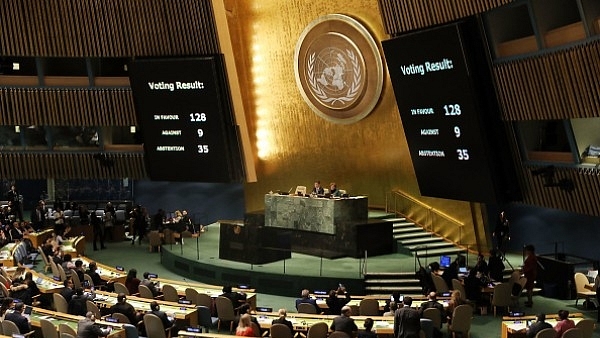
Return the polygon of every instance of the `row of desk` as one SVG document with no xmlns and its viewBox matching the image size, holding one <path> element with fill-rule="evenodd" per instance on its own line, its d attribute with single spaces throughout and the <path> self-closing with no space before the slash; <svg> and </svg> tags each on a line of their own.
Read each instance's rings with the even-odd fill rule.
<svg viewBox="0 0 600 338">
<path fill-rule="evenodd" d="M 29 316 L 32 328 L 41 330 L 41 320 L 44 319 L 51 321 L 57 329 L 57 332 L 60 324 L 64 324 L 72 328 L 77 332 L 78 321 L 84 318 L 82 317 L 58 312 L 34 307 L 31 314 Z M 102 326 L 111 327 L 113 331 L 107 336 L 110 338 L 125 338 L 126 336 L 125 331 L 122 324 L 102 321 L 103 320 L 96 320 L 96 323 Z"/>
<path fill-rule="evenodd" d="M 501 329 L 502 333 L 501 338 L 517 338 L 526 337 L 526 330 L 528 326 L 528 322 L 535 322 L 536 318 L 533 314 L 532 316 L 526 316 L 514 318 L 515 317 L 503 317 L 502 325 Z M 573 313 L 569 315 L 569 318 L 575 322 L 575 324 L 584 319 L 584 318 L 582 313 Z M 547 315 L 546 322 L 554 327 L 558 321 L 558 316 L 554 317 Z"/>
</svg>

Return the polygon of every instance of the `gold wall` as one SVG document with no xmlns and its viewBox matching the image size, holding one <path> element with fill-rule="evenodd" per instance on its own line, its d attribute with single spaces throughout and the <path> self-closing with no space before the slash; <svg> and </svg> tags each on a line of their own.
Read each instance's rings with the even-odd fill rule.
<svg viewBox="0 0 600 338">
<path fill-rule="evenodd" d="M 466 224 L 462 231 L 461 243 L 476 243 L 475 233 L 479 233 L 479 240 L 485 249 L 487 244 L 478 205 L 462 202 L 420 197 L 412 164 L 390 81 L 386 71 L 381 99 L 372 113 L 359 122 L 347 125 L 335 124 L 318 117 L 302 99 L 294 78 L 294 49 L 303 30 L 312 21 L 320 16 L 334 13 L 347 14 L 361 21 L 372 33 L 376 41 L 387 39 L 376 0 L 352 0 L 340 2 L 328 2 L 305 0 L 225 0 L 229 27 L 243 98 L 256 159 L 257 182 L 245 184 L 246 209 L 250 211 L 264 209 L 263 197 L 268 191 L 287 190 L 298 185 L 312 186 L 313 180 L 320 180 L 325 186 L 332 181 L 353 195 L 361 194 L 368 195 L 371 206 L 385 206 L 387 196 L 391 191 L 400 190 L 448 214 Z M 454 241 L 458 241 L 459 229 L 451 227 L 437 231 Z M 473 218 L 478 225 L 474 229 Z"/>
</svg>

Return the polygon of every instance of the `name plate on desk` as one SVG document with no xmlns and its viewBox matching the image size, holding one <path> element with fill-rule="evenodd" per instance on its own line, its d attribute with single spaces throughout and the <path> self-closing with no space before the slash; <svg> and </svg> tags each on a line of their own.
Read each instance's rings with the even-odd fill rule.
<svg viewBox="0 0 600 338">
<path fill-rule="evenodd" d="M 265 197 L 265 226 L 315 232 L 335 235 L 337 225 L 366 221 L 368 217 L 368 200 L 365 196 L 337 199 L 292 196 L 273 194 L 267 194 Z"/>
</svg>

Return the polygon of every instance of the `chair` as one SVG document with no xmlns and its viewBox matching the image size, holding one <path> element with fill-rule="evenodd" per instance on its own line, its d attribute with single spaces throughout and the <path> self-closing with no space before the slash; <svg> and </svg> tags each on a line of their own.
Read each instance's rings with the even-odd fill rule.
<svg viewBox="0 0 600 338">
<path fill-rule="evenodd" d="M 31 331 L 27 333 L 23 334 L 21 333 L 15 323 L 9 320 L 3 320 L 2 323 L 2 330 L 4 335 L 9 337 L 15 335 L 22 335 L 26 337 L 31 336 L 36 331 Z"/>
<path fill-rule="evenodd" d="M 158 231 L 150 231 L 148 235 L 149 243 L 149 251 L 152 252 L 155 246 L 157 249 L 160 253 L 161 243 L 162 245 L 162 240 Z"/>
<path fill-rule="evenodd" d="M 142 298 L 153 299 L 154 297 L 154 296 L 151 290 L 145 285 L 141 285 L 141 283 L 138 287 L 139 295 Z"/>
<path fill-rule="evenodd" d="M 273 338 L 292 338 L 292 333 L 290 329 L 287 325 L 281 324 L 274 324 L 271 326 L 270 333 L 270 337 Z"/>
<path fill-rule="evenodd" d="M 114 285 L 114 289 L 115 293 L 122 293 L 128 296 L 129 294 L 130 296 L 129 291 L 125 285 L 123 283 L 119 282 L 115 282 Z"/>
<path fill-rule="evenodd" d="M 260 327 L 256 323 L 252 322 L 251 321 L 251 326 L 253 330 L 253 336 L 256 337 L 261 337 Z"/>
<path fill-rule="evenodd" d="M 59 326 L 59 333 L 61 337 L 62 338 L 64 334 L 70 335 L 74 337 L 78 336 L 77 335 L 77 332 L 72 328 L 66 324 L 62 323 L 60 323 Z"/>
<path fill-rule="evenodd" d="M 51 271 L 53 276 L 57 276 L 60 277 L 61 275 L 59 270 L 58 269 L 58 265 L 51 259 L 50 258 Z"/>
<path fill-rule="evenodd" d="M 420 318 L 421 331 L 419 332 L 420 338 L 422 333 L 423 334 L 425 338 L 433 338 L 434 336 L 434 329 L 433 322 L 431 319 L 427 318 Z M 441 335 L 441 332 L 438 328 L 437 330 Z"/>
<path fill-rule="evenodd" d="M 452 315 L 452 320 L 450 325 L 448 325 L 448 332 L 451 333 L 453 338 L 455 338 L 458 331 L 463 336 L 469 337 L 469 333 L 471 326 L 472 317 L 473 309 L 470 305 L 463 304 L 455 308 Z"/>
<path fill-rule="evenodd" d="M 171 337 L 170 331 L 171 332 L 170 328 L 165 328 L 160 318 L 155 315 L 151 314 L 145 314 L 143 317 L 143 321 L 147 336 L 154 338 L 164 338 Z"/>
<path fill-rule="evenodd" d="M 300 195 L 298 194 L 305 195 L 306 195 L 307 189 L 307 187 L 305 186 L 297 186 L 295 191 L 295 195 Z"/>
<path fill-rule="evenodd" d="M 555 328 L 547 328 L 540 331 L 536 334 L 535 338 L 555 338 L 556 336 L 556 331 L 553 329 Z"/>
<path fill-rule="evenodd" d="M 329 328 L 326 322 L 319 322 L 314 324 L 308 329 L 307 336 L 307 338 L 326 338 Z"/>
<path fill-rule="evenodd" d="M 192 304 L 197 305 L 198 297 L 198 293 L 194 288 L 188 287 L 190 288 L 186 288 L 185 292 L 185 296 L 186 300 L 188 300 L 192 302 Z"/>
<path fill-rule="evenodd" d="M 123 327 L 124 329 L 126 334 L 126 338 L 139 338 L 139 333 L 137 327 L 131 324 L 124 324 Z"/>
<path fill-rule="evenodd" d="M 435 308 L 428 308 L 423 311 L 423 313 L 422 317 L 425 318 L 430 319 L 432 322 L 433 327 L 435 327 L 439 329 L 441 329 L 442 325 L 442 314 L 439 309 Z"/>
<path fill-rule="evenodd" d="M 466 294 L 464 287 L 464 286 L 460 281 L 456 279 L 452 279 L 452 289 L 460 291 L 460 295 L 462 300 L 466 302 L 467 301 Z"/>
<path fill-rule="evenodd" d="M 85 255 L 85 251 L 86 245 L 85 237 L 81 236 L 75 240 L 75 241 L 73 245 L 78 255 L 83 256 Z"/>
<path fill-rule="evenodd" d="M 206 330 L 207 334 L 212 326 L 213 327 L 218 322 L 218 318 L 212 317 L 210 308 L 205 306 L 199 305 L 196 308 L 198 312 L 198 324 Z"/>
<path fill-rule="evenodd" d="M 93 280 L 90 275 L 86 274 L 84 274 L 84 281 L 87 281 L 88 287 L 89 288 L 94 287 L 94 283 Z"/>
<path fill-rule="evenodd" d="M 297 309 L 298 313 L 312 314 L 316 314 L 318 313 L 316 308 L 314 305 L 307 303 L 299 303 Z"/>
<path fill-rule="evenodd" d="M 233 325 L 236 318 L 234 312 L 233 305 L 230 299 L 222 296 L 216 297 L 215 303 L 218 315 L 218 319 L 217 326 L 218 332 L 220 332 L 221 324 L 223 322 L 230 322 L 230 333 L 233 332 Z"/>
<path fill-rule="evenodd" d="M 10 284 L 7 278 L 2 275 L 0 275 L 0 283 L 6 285 L 12 284 L 11 283 Z"/>
<path fill-rule="evenodd" d="M 74 288 L 82 287 L 81 281 L 80 280 L 76 272 L 73 271 L 71 274 L 71 278 L 73 282 L 74 286 Z"/>
<path fill-rule="evenodd" d="M 573 328 L 569 329 L 563 333 L 562 338 L 583 338 L 582 332 L 580 329 L 576 328 Z"/>
<path fill-rule="evenodd" d="M 436 290 L 436 293 L 439 294 L 449 291 L 448 287 L 444 279 L 440 276 L 434 273 L 431 273 L 432 278 L 434 286 Z"/>
<path fill-rule="evenodd" d="M 0 284 L 0 289 L 4 297 L 10 297 L 10 294 L 8 288 L 4 285 L 6 284 Z"/>
<path fill-rule="evenodd" d="M 595 322 L 593 320 L 587 319 L 582 319 L 582 320 L 578 322 L 575 326 L 577 328 L 581 330 L 582 336 L 584 338 L 591 338 L 594 331 L 595 326 Z"/>
<path fill-rule="evenodd" d="M 167 284 L 162 285 L 163 299 L 166 301 L 174 302 L 178 302 L 179 301 L 179 297 L 177 291 L 174 286 Z"/>
<path fill-rule="evenodd" d="M 329 334 L 329 338 L 350 338 L 350 337 L 346 332 L 340 331 L 335 331 Z"/>
<path fill-rule="evenodd" d="M 87 312 L 93 312 L 96 318 L 101 318 L 101 314 L 99 309 L 97 305 L 91 301 L 87 299 L 86 304 Z"/>
<path fill-rule="evenodd" d="M 366 299 L 361 300 L 359 304 L 359 315 L 362 316 L 378 316 L 379 314 L 379 301 L 376 299 L 368 298 L 364 298 Z"/>
<path fill-rule="evenodd" d="M 509 308 L 512 302 L 511 295 L 511 287 L 510 283 L 506 282 L 507 283 L 502 283 L 494 286 L 494 290 L 492 300 L 492 305 L 494 310 L 494 316 L 496 316 L 498 306 L 499 307 L 505 307 Z"/>
<path fill-rule="evenodd" d="M 115 312 L 116 313 L 112 313 L 111 317 L 117 319 L 119 324 L 120 323 L 127 324 L 131 324 L 131 323 L 128 317 L 125 315 L 121 313 Z"/>
<path fill-rule="evenodd" d="M 349 305 L 349 306 L 351 309 L 351 314 L 354 316 L 358 316 L 360 313 L 360 309 L 359 305 Z"/>
<path fill-rule="evenodd" d="M 62 266 L 63 265 L 56 264 L 57 270 L 59 274 L 57 275 L 60 276 L 61 281 L 65 281 L 67 278 L 66 273 Z"/>
<path fill-rule="evenodd" d="M 44 252 L 41 245 L 37 249 L 39 253 L 42 258 L 45 265 L 44 268 L 44 273 L 48 273 L 47 272 L 51 267 L 50 261 L 49 259 Z"/>
<path fill-rule="evenodd" d="M 207 307 L 210 309 L 212 309 L 213 305 L 213 301 L 211 297 L 204 293 L 199 293 L 198 292 L 196 305 L 199 305 Z"/>
<path fill-rule="evenodd" d="M 585 287 L 588 285 L 588 278 L 582 273 L 577 272 L 579 273 L 575 273 L 574 278 L 576 289 L 577 294 L 576 299 L 576 305 L 575 303 L 576 307 L 579 299 L 583 299 L 589 302 L 589 298 L 592 298 L 596 296 L 596 292 L 590 290 Z"/>
<path fill-rule="evenodd" d="M 40 324 L 42 333 L 44 338 L 59 338 L 59 333 L 57 329 L 52 322 L 47 319 L 40 319 Z"/>
<path fill-rule="evenodd" d="M 64 313 L 68 313 L 68 304 L 66 300 L 61 294 L 57 293 L 53 293 L 53 298 L 55 310 L 58 312 Z"/>
<path fill-rule="evenodd" d="M 511 305 L 518 306 L 519 306 L 519 299 L 527 281 L 527 277 L 521 277 L 518 281 L 514 283 L 512 288 L 511 289 Z"/>
</svg>

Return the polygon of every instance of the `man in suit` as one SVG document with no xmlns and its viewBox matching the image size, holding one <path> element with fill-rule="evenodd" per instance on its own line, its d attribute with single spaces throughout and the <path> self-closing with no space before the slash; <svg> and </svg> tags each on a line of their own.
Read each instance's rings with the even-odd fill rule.
<svg viewBox="0 0 600 338">
<path fill-rule="evenodd" d="M 24 303 L 20 302 L 15 304 L 14 311 L 6 314 L 5 320 L 11 321 L 16 324 L 21 334 L 25 334 L 31 331 L 31 327 L 28 318 L 22 315 L 24 308 Z"/>
<path fill-rule="evenodd" d="M 311 194 L 316 195 L 323 195 L 324 193 L 324 188 L 321 186 L 320 181 L 315 181 L 314 184 L 314 186 L 312 190 Z"/>
<path fill-rule="evenodd" d="M 166 314 L 165 312 L 160 310 L 160 308 L 159 304 L 155 301 L 154 301 L 150 303 L 150 305 L 151 311 L 148 313 L 156 315 L 162 322 L 165 329 L 171 327 L 173 323 L 172 322 Z"/>
<path fill-rule="evenodd" d="M 12 205 L 13 211 L 16 217 L 21 221 L 23 220 L 23 217 L 21 209 L 21 204 L 20 195 L 18 191 L 17 192 L 16 187 L 15 185 L 11 185 L 10 190 L 6 193 L 7 200 L 12 203 L 8 204 Z"/>
<path fill-rule="evenodd" d="M 394 338 L 419 338 L 419 333 L 421 329 L 420 322 L 420 318 L 419 311 L 415 309 L 411 308 L 412 303 L 412 299 L 409 295 L 404 298 L 404 306 L 396 311 L 394 318 Z"/>
<path fill-rule="evenodd" d="M 343 306 L 341 310 L 341 316 L 336 317 L 334 318 L 330 328 L 333 331 L 341 331 L 347 333 L 349 337 L 354 337 L 356 332 L 358 331 L 358 328 L 354 321 L 351 317 L 352 311 L 349 306 Z"/>
<path fill-rule="evenodd" d="M 421 307 L 419 309 L 420 316 L 422 317 L 425 310 L 429 308 L 435 308 L 439 310 L 441 321 L 443 324 L 445 322 L 444 309 L 443 305 L 437 301 L 437 297 L 436 292 L 431 291 L 428 295 L 428 299 L 426 302 L 422 303 Z"/>
<path fill-rule="evenodd" d="M 307 303 L 313 305 L 317 311 L 318 314 L 319 310 L 318 312 L 318 306 L 315 299 L 310 298 L 310 291 L 307 289 L 303 289 L 301 293 L 301 298 L 297 299 L 296 299 L 295 303 L 296 305 L 296 309 L 298 309 L 299 304 L 303 303 Z"/>
<path fill-rule="evenodd" d="M 527 338 L 534 338 L 537 334 L 540 331 L 547 328 L 552 328 L 552 325 L 546 322 L 545 321 L 545 314 L 543 313 L 539 313 L 536 317 L 536 322 L 530 325 L 527 329 Z"/>
<path fill-rule="evenodd" d="M 77 338 L 91 338 L 106 337 L 110 333 L 110 329 L 103 329 L 95 323 L 95 315 L 91 312 L 87 312 L 85 318 L 78 322 L 77 333 Z"/>
<path fill-rule="evenodd" d="M 64 297 L 68 304 L 68 302 L 70 302 L 75 293 L 74 288 L 73 290 L 74 285 L 73 281 L 69 276 L 63 283 L 64 287 L 60 294 Z"/>
<path fill-rule="evenodd" d="M 117 303 L 110 307 L 110 312 L 111 314 L 115 313 L 119 313 L 123 314 L 128 317 L 131 323 L 138 323 L 137 313 L 134 307 L 130 304 L 126 302 L 126 295 L 123 293 L 119 293 L 117 297 Z"/>
</svg>

